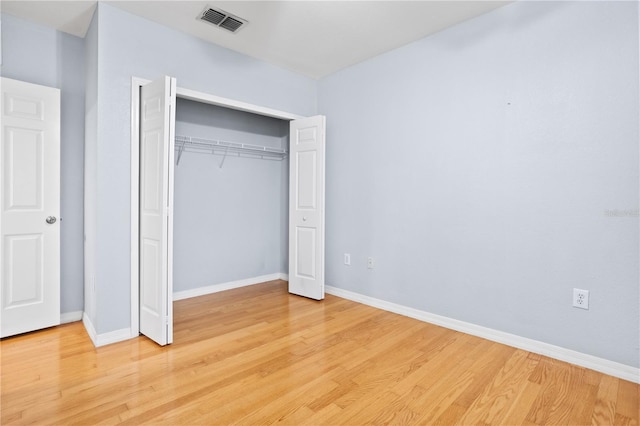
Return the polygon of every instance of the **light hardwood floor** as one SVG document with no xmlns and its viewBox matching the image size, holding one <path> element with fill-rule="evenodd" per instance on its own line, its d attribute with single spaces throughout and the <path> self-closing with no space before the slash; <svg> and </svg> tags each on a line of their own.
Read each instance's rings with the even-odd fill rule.
<svg viewBox="0 0 640 426">
<path fill-rule="evenodd" d="M 174 344 L 162 349 L 144 337 L 94 349 L 80 322 L 1 340 L 1 424 L 139 424 L 143 423 L 186 424 L 266 424 L 271 423 L 331 425 L 386 424 L 639 424 L 639 386 L 627 381 L 328 295 L 322 303 L 286 294 L 285 282 L 277 281 L 176 302 Z"/>
</svg>

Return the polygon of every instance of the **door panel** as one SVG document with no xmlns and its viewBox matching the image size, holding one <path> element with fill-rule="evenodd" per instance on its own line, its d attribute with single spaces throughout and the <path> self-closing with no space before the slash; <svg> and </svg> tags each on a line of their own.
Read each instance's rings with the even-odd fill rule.
<svg viewBox="0 0 640 426">
<path fill-rule="evenodd" d="M 0 336 L 4 337 L 56 325 L 60 323 L 60 164 L 60 93 L 58 89 L 2 78 L 2 93 L 1 108 L 2 128 L 0 134 L 0 290 Z M 47 217 L 55 218 L 48 224 Z"/>
<path fill-rule="evenodd" d="M 319 300 L 324 299 L 324 201 L 325 141 L 325 116 L 317 116 L 293 121 L 290 126 L 290 203 L 289 248 L 289 292 L 295 294 Z"/>
<path fill-rule="evenodd" d="M 30 304 L 38 303 L 42 303 L 44 286 L 42 271 L 43 264 L 42 241 L 42 234 L 33 234 L 31 235 L 12 235 L 6 237 L 6 252 L 8 255 L 4 266 L 7 268 L 6 295 L 6 302 L 5 306 L 10 309 Z"/>
<path fill-rule="evenodd" d="M 297 237 L 297 249 L 299 253 L 306 253 L 306 256 L 297 256 L 296 272 L 298 276 L 312 280 L 316 278 L 315 268 L 316 266 L 316 228 L 301 227 L 296 227 Z"/>
<path fill-rule="evenodd" d="M 7 92 L 5 99 L 4 97 L 5 111 L 5 116 L 9 118 L 19 118 L 43 122 L 45 119 L 45 101 L 37 94 L 33 96 L 22 95 L 17 92 Z M 15 83 L 7 83 L 11 85 Z"/>
<path fill-rule="evenodd" d="M 165 77 L 141 87 L 140 136 L 140 236 L 140 332 L 161 345 L 172 343 L 172 274 L 171 267 L 172 259 L 171 250 L 173 181 L 172 177 L 174 136 L 173 130 L 175 118 L 175 79 Z"/>
<path fill-rule="evenodd" d="M 300 210 L 312 210 L 316 209 L 317 195 L 317 184 L 316 180 L 317 176 L 316 166 L 317 162 L 316 150 L 297 152 L 297 171 L 298 175 L 297 192 L 297 208 Z"/>
<path fill-rule="evenodd" d="M 7 157 L 5 162 L 6 170 L 5 175 L 7 179 L 5 183 L 6 210 L 42 210 L 42 188 L 43 182 L 41 177 L 42 167 L 43 136 L 41 131 L 35 130 L 6 127 L 5 132 L 6 153 Z"/>
</svg>

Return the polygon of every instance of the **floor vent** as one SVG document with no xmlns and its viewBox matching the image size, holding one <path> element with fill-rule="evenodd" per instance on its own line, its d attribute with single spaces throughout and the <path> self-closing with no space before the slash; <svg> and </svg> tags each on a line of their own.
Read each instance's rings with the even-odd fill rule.
<svg viewBox="0 0 640 426">
<path fill-rule="evenodd" d="M 243 19 L 219 9 L 215 9 L 208 7 L 197 17 L 201 20 L 234 33 L 236 32 L 248 22 Z"/>
</svg>

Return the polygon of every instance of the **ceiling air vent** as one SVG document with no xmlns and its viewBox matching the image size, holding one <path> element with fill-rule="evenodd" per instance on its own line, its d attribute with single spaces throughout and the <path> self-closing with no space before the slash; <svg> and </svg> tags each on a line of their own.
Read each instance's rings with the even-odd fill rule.
<svg viewBox="0 0 640 426">
<path fill-rule="evenodd" d="M 215 9 L 208 7 L 199 15 L 198 19 L 209 23 L 234 33 L 247 23 L 247 21 L 243 19 L 219 9 Z"/>
</svg>

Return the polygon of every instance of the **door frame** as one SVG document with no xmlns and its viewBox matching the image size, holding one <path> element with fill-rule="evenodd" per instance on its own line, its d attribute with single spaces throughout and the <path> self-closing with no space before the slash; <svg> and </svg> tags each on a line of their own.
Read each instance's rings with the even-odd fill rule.
<svg viewBox="0 0 640 426">
<path fill-rule="evenodd" d="M 140 146 L 139 130 L 140 88 L 152 80 L 132 76 L 131 85 L 131 172 L 130 176 L 131 186 L 131 214 L 130 218 L 131 254 L 130 274 L 131 290 L 131 337 L 137 337 L 139 333 L 139 240 L 139 207 L 138 203 L 139 197 L 139 168 Z M 303 116 L 258 105 L 176 86 L 176 98 L 179 98 L 222 107 L 289 121 L 304 118 Z M 169 295 L 171 302 L 174 295 Z M 173 240 L 168 242 L 173 245 Z"/>
</svg>

